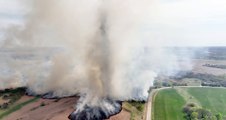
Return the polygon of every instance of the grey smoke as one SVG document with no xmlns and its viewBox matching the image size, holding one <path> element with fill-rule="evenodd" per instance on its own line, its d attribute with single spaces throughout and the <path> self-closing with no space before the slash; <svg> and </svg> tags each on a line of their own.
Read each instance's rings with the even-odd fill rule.
<svg viewBox="0 0 226 120">
<path fill-rule="evenodd" d="M 60 51 L 50 52 L 44 57 L 32 60 L 13 60 L 7 61 L 12 57 L 7 58 L 6 66 L 13 71 L 8 78 L 2 78 L 4 84 L 0 86 L 2 89 L 11 86 L 17 87 L 20 86 L 26 86 L 33 92 L 37 94 L 44 94 L 50 92 L 55 96 L 67 96 L 79 93 L 82 97 L 83 102 L 77 105 L 77 113 L 81 112 L 87 105 L 90 107 L 99 107 L 103 110 L 109 108 L 108 114 L 112 114 L 110 108 L 115 109 L 111 106 L 103 104 L 105 99 L 118 100 L 128 100 L 132 99 L 141 100 L 146 100 L 148 94 L 147 92 L 153 81 L 158 74 L 172 74 L 180 70 L 179 59 L 172 53 L 164 49 L 162 45 L 154 40 L 148 39 L 143 37 L 143 27 L 148 25 L 149 15 L 149 5 L 151 4 L 149 0 L 93 0 L 49 0 L 47 1 L 41 0 L 28 1 L 23 2 L 31 9 L 26 18 L 26 22 L 24 28 L 11 27 L 8 31 L 8 36 L 3 47 L 18 48 L 36 48 L 55 47 L 60 48 Z M 20 54 L 16 50 L 14 54 Z M 31 64 L 25 64 L 29 61 Z M 30 53 L 26 53 L 28 56 Z"/>
</svg>

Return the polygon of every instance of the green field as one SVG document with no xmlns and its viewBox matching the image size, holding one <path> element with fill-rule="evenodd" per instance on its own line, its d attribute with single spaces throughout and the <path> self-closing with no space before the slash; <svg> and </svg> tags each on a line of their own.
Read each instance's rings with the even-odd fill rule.
<svg viewBox="0 0 226 120">
<path fill-rule="evenodd" d="M 154 116 L 154 120 L 181 120 L 182 117 L 183 119 L 182 107 L 184 106 L 185 102 L 185 100 L 179 95 L 175 89 L 167 89 L 159 91 L 155 98 L 154 103 L 154 113 L 152 117 Z"/>
<path fill-rule="evenodd" d="M 200 87 L 195 88 L 191 87 L 193 88 L 180 88 L 160 90 L 154 99 L 153 104 L 153 113 L 152 119 L 157 120 L 183 120 L 184 118 L 183 119 L 184 113 L 183 115 L 182 110 L 183 106 L 192 101 L 192 102 L 197 101 L 197 103 L 196 104 L 203 108 L 209 109 L 213 113 L 221 113 L 225 118 L 226 116 L 226 89 L 220 88 L 198 88 Z"/>
<path fill-rule="evenodd" d="M 195 97 L 201 104 L 202 107 L 208 109 L 210 109 L 212 112 L 217 113 L 219 112 L 223 114 L 222 115 L 226 116 L 226 89 L 218 88 L 189 88 L 188 91 L 191 95 Z"/>
</svg>

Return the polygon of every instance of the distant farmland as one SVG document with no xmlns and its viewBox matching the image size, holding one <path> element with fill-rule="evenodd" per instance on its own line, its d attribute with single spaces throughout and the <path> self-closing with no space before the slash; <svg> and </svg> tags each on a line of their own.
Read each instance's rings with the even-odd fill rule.
<svg viewBox="0 0 226 120">
<path fill-rule="evenodd" d="M 193 88 L 179 88 L 171 89 L 173 88 L 168 89 L 160 90 L 155 97 L 153 103 L 153 116 L 152 120 L 185 120 L 183 111 L 182 110 L 186 103 L 195 103 L 199 106 L 203 108 L 208 109 L 213 113 L 221 113 L 224 117 L 225 119 L 226 115 L 226 89 L 220 88 L 195 88 L 191 87 Z"/>
</svg>

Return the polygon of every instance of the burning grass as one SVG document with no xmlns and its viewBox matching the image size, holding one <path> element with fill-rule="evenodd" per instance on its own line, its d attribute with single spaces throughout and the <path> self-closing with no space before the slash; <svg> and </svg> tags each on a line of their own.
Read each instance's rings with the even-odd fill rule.
<svg viewBox="0 0 226 120">
<path fill-rule="evenodd" d="M 107 98 L 99 100 L 99 101 L 98 105 L 93 106 L 92 104 L 86 104 L 81 108 L 77 108 L 74 112 L 70 114 L 68 118 L 72 120 L 102 120 L 110 118 L 110 116 L 117 114 L 122 110 L 121 105 L 122 104 L 121 101 L 117 101 L 110 99 Z M 81 103 L 78 103 L 79 107 L 82 102 L 81 101 L 84 99 L 80 99 L 80 102 Z"/>
</svg>

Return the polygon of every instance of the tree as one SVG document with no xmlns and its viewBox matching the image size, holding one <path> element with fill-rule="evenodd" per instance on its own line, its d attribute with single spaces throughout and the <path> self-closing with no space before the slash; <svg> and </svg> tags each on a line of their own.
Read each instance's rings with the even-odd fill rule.
<svg viewBox="0 0 226 120">
<path fill-rule="evenodd" d="M 219 120 L 223 120 L 223 117 L 221 113 L 217 113 L 219 114 L 216 114 L 216 119 Z"/>
<path fill-rule="evenodd" d="M 155 80 L 153 85 L 158 88 L 161 88 L 162 86 L 162 82 L 157 80 Z"/>
<path fill-rule="evenodd" d="M 183 109 L 183 113 L 185 113 L 185 116 L 184 117 L 188 120 L 223 120 L 223 117 L 221 113 L 219 113 L 215 115 L 210 111 L 210 110 L 198 107 L 197 106 L 196 104 L 192 103 L 188 103 Z"/>
</svg>

